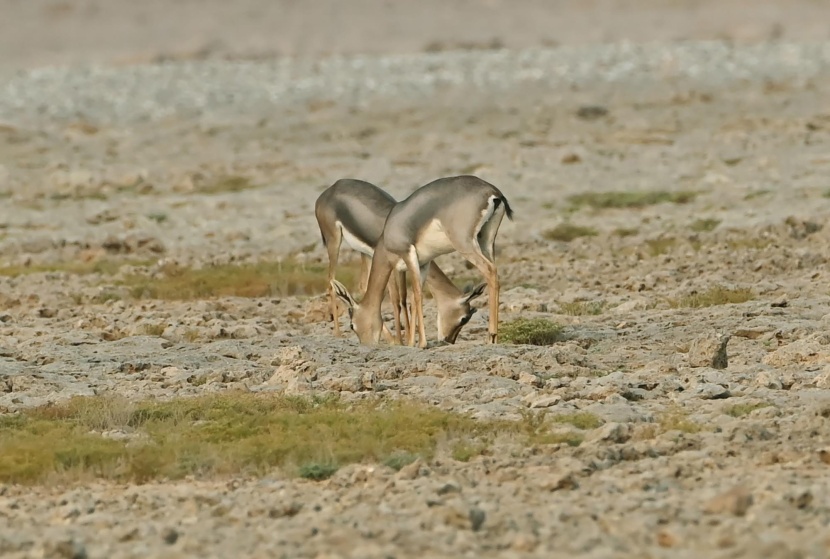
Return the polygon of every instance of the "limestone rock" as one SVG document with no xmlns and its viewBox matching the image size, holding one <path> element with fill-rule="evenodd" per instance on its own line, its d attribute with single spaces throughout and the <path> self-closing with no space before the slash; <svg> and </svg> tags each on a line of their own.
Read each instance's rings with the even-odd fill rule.
<svg viewBox="0 0 830 559">
<path fill-rule="evenodd" d="M 718 333 L 714 334 L 709 334 L 699 337 L 692 341 L 688 354 L 689 365 L 693 367 L 709 367 L 717 369 L 724 369 L 728 366 L 727 345 L 731 336 L 727 334 Z"/>
</svg>

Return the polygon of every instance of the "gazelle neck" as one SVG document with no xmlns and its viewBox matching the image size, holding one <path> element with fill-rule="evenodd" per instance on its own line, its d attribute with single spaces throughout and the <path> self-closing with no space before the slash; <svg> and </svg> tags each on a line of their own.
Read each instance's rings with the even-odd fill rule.
<svg viewBox="0 0 830 559">
<path fill-rule="evenodd" d="M 437 301 L 454 301 L 459 298 L 462 294 L 461 290 L 432 262 L 429 266 L 426 279 L 429 283 L 429 287 Z"/>
</svg>

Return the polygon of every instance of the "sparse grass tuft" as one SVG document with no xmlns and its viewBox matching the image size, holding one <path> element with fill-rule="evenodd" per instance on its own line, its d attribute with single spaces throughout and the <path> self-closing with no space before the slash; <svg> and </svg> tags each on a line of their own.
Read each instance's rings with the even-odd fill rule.
<svg viewBox="0 0 830 559">
<path fill-rule="evenodd" d="M 690 227 L 692 231 L 697 232 L 707 232 L 711 231 L 717 227 L 721 223 L 721 219 L 709 218 L 699 219 L 692 223 Z"/>
<path fill-rule="evenodd" d="M 24 275 L 39 273 L 49 273 L 62 272 L 72 274 L 81 275 L 98 274 L 111 276 L 117 274 L 120 268 L 125 265 L 138 266 L 145 266 L 150 264 L 150 261 L 131 261 L 102 259 L 88 262 L 80 261 L 73 261 L 59 262 L 26 266 L 21 265 L 0 267 L 0 276 L 7 276 L 14 277 Z"/>
<path fill-rule="evenodd" d="M 142 327 L 142 331 L 145 335 L 152 336 L 160 337 L 164 332 L 166 328 L 166 325 L 162 323 L 158 323 L 156 324 L 144 324 Z"/>
<path fill-rule="evenodd" d="M 639 228 L 618 228 L 613 231 L 613 234 L 619 237 L 623 238 L 635 235 L 639 233 Z"/>
<path fill-rule="evenodd" d="M 247 393 L 228 393 L 159 401 L 132 402 L 120 397 L 77 397 L 63 402 L 0 417 L 0 483 L 69 483 L 81 480 L 102 479 L 140 483 L 158 479 L 211 478 L 233 475 L 264 475 L 276 468 L 310 479 L 324 479 L 345 464 L 373 461 L 401 467 L 418 456 L 430 460 L 440 446 L 448 445 L 457 459 L 468 459 L 487 451 L 497 437 L 506 435 L 519 444 L 545 444 L 546 428 L 540 423 L 532 430 L 523 422 L 500 420 L 477 420 L 467 415 L 442 410 L 425 404 L 396 401 L 368 400 L 346 403 L 334 398 L 309 398 Z M 121 435 L 116 439 L 101 435 L 114 432 Z"/>
<path fill-rule="evenodd" d="M 693 191 L 681 191 L 677 192 L 663 191 L 607 191 L 605 192 L 591 192 L 573 195 L 569 197 L 570 203 L 576 207 L 586 206 L 597 209 L 641 208 L 662 203 L 685 204 L 693 201 L 698 193 Z"/>
<path fill-rule="evenodd" d="M 239 192 L 251 189 L 256 188 L 256 185 L 252 184 L 250 178 L 236 175 L 224 175 L 210 179 L 197 187 L 197 192 L 205 194 L 216 194 L 232 192 Z"/>
<path fill-rule="evenodd" d="M 745 235 L 747 236 L 733 237 L 726 240 L 726 244 L 728 248 L 733 250 L 750 249 L 754 249 L 756 250 L 765 248 L 773 244 L 773 240 L 769 237 L 753 235 Z"/>
<path fill-rule="evenodd" d="M 748 201 L 751 200 L 772 194 L 772 191 L 768 189 L 759 189 L 748 193 L 744 196 L 744 200 Z"/>
<path fill-rule="evenodd" d="M 553 422 L 561 424 L 569 424 L 579 429 L 584 430 L 594 429 L 600 427 L 604 422 L 601 418 L 594 414 L 587 412 L 574 412 L 574 413 L 555 415 L 552 419 Z"/>
<path fill-rule="evenodd" d="M 188 328 L 184 333 L 183 337 L 187 341 L 192 343 L 196 341 L 200 338 L 200 333 L 198 329 L 192 328 Z"/>
<path fill-rule="evenodd" d="M 499 327 L 499 337 L 506 343 L 536 345 L 550 345 L 556 342 L 559 338 L 563 329 L 562 326 L 546 319 L 540 318 L 528 319 L 520 318 L 504 324 Z"/>
<path fill-rule="evenodd" d="M 101 304 L 113 301 L 121 300 L 122 298 L 121 294 L 114 291 L 106 290 L 99 293 L 92 297 L 92 302 L 95 303 Z M 84 301 L 81 294 L 81 299 L 76 301 L 76 304 L 80 304 Z"/>
<path fill-rule="evenodd" d="M 333 475 L 339 469 L 337 465 L 329 463 L 325 463 L 311 462 L 300 466 L 298 470 L 299 477 L 319 481 L 327 479 Z"/>
<path fill-rule="evenodd" d="M 659 256 L 668 253 L 676 244 L 677 240 L 673 237 L 662 237 L 654 239 L 649 239 L 645 241 L 646 247 L 647 245 L 649 255 L 653 257 Z"/>
<path fill-rule="evenodd" d="M 699 424 L 689 419 L 686 413 L 680 410 L 674 410 L 663 414 L 660 418 L 659 423 L 660 427 L 663 432 L 676 430 L 687 433 L 697 433 L 702 429 Z"/>
<path fill-rule="evenodd" d="M 670 300 L 670 305 L 674 308 L 699 308 L 727 304 L 738 304 L 755 299 L 751 289 L 745 288 L 730 289 L 717 286 L 700 293 L 695 293 L 676 299 Z"/>
<path fill-rule="evenodd" d="M 327 288 L 326 271 L 325 265 L 299 263 L 294 260 L 280 262 L 262 262 L 254 264 L 211 266 L 199 269 L 170 266 L 165 269 L 162 276 L 153 278 L 142 275 L 133 275 L 126 278 L 123 283 L 134 298 L 143 299 L 184 300 L 227 296 L 250 297 L 305 295 L 325 292 Z M 355 285 L 358 272 L 355 266 L 342 265 L 337 268 L 337 278 L 351 288 Z"/>
<path fill-rule="evenodd" d="M 598 315 L 602 313 L 605 307 L 605 302 L 601 301 L 585 302 L 579 301 L 581 302 L 558 303 L 563 314 L 575 316 Z"/>
<path fill-rule="evenodd" d="M 737 418 L 745 416 L 758 409 L 768 407 L 772 404 L 765 402 L 758 402 L 754 403 L 749 403 L 732 405 L 725 409 L 725 413 L 730 416 Z"/>
<path fill-rule="evenodd" d="M 452 447 L 451 456 L 454 460 L 462 462 L 467 462 L 473 458 L 482 455 L 484 451 L 488 448 L 486 444 L 479 442 L 478 443 L 465 441 L 462 441 L 457 443 Z"/>
<path fill-rule="evenodd" d="M 551 431 L 547 416 L 547 411 L 543 410 L 538 412 L 534 412 L 530 410 L 520 410 L 522 417 L 521 428 L 527 437 L 529 444 L 544 445 L 564 443 L 575 447 L 581 444 L 583 437 L 580 433 L 572 431 Z"/>
<path fill-rule="evenodd" d="M 395 452 L 387 457 L 383 462 L 386 466 L 398 471 L 404 467 L 416 461 L 419 457 L 418 455 L 407 452 Z"/>
<path fill-rule="evenodd" d="M 547 240 L 569 242 L 581 237 L 597 236 L 597 230 L 591 227 L 581 226 L 568 223 L 561 223 L 552 229 L 548 229 L 541 234 Z"/>
</svg>

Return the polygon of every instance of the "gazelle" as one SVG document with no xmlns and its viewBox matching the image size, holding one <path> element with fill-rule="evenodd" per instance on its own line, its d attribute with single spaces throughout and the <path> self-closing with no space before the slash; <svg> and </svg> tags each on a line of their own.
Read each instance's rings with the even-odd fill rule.
<svg viewBox="0 0 830 559">
<path fill-rule="evenodd" d="M 427 276 L 427 269 L 438 256 L 457 251 L 484 275 L 488 289 L 489 303 L 488 343 L 497 343 L 499 294 L 500 287 L 495 260 L 495 237 L 505 214 L 512 220 L 512 211 L 505 196 L 495 186 L 475 176 L 465 175 L 438 179 L 419 188 L 391 209 L 374 251 L 365 295 L 361 303 L 357 304 L 346 288 L 334 279 L 331 283 L 336 294 L 349 306 L 353 329 L 362 344 L 375 344 L 379 342 L 383 324 L 380 311 L 386 285 L 393 270 L 407 270 L 412 276 L 414 306 L 412 321 L 417 322 L 420 348 L 427 346 L 423 316 L 423 284 Z M 408 345 L 415 346 L 415 331 L 413 327 L 408 330 Z"/>
<path fill-rule="evenodd" d="M 328 272 L 330 309 L 334 324 L 335 335 L 340 336 L 338 305 L 334 289 L 335 284 L 343 286 L 334 279 L 342 240 L 361 254 L 361 272 L 359 288 L 365 295 L 374 250 L 383 230 L 387 216 L 396 203 L 395 199 L 385 191 L 368 182 L 355 179 L 340 179 L 318 196 L 315 206 L 315 213 L 329 260 Z M 471 302 L 483 294 L 486 284 L 480 284 L 466 291 L 459 290 L 434 262 L 430 264 L 426 277 L 426 282 L 434 296 L 438 309 L 438 331 L 441 339 L 454 344 L 458 335 L 476 311 Z M 383 283 L 387 284 L 393 308 L 398 342 L 402 344 L 400 312 L 404 313 L 407 331 L 411 330 L 411 322 L 406 306 L 406 273 L 404 268 L 390 282 L 389 273 Z M 381 330 L 386 340 L 391 340 L 391 335 L 382 323 Z M 382 293 L 377 307 L 379 312 L 383 297 Z M 349 311 L 350 315 L 353 306 L 350 302 Z"/>
</svg>

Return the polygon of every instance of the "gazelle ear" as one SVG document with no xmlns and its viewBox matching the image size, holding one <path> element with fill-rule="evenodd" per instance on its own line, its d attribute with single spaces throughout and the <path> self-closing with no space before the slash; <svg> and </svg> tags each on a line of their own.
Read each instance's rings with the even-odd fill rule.
<svg viewBox="0 0 830 559">
<path fill-rule="evenodd" d="M 356 307 L 356 303 L 346 287 L 343 284 L 336 280 L 332 280 L 331 285 L 333 289 L 335 294 L 340 300 L 344 302 L 349 309 L 353 309 Z"/>
<path fill-rule="evenodd" d="M 487 283 L 482 283 L 465 292 L 464 300 L 468 303 L 482 295 L 487 287 Z"/>
</svg>

